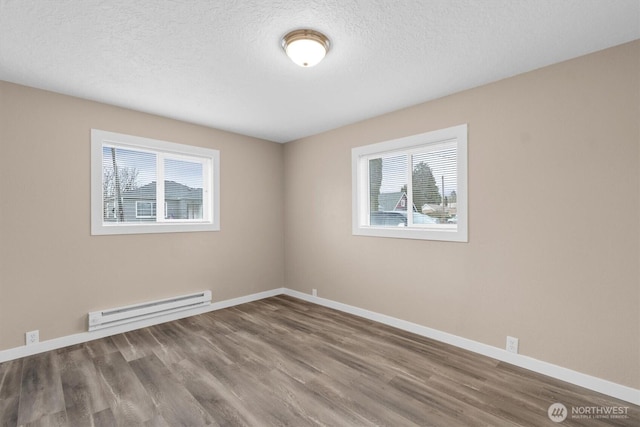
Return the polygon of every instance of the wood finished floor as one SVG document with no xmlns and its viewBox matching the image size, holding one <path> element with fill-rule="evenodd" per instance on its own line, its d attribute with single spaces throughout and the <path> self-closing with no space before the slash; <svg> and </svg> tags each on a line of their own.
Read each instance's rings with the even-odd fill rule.
<svg viewBox="0 0 640 427">
<path fill-rule="evenodd" d="M 315 426 L 459 426 L 640 425 L 640 407 L 428 339 L 283 295 L 0 364 L 0 426 L 235 426 Z M 628 419 L 607 420 L 567 418 L 561 425 L 551 422 L 546 414 L 550 403 L 561 402 L 568 408 L 582 406 L 628 406 Z"/>
</svg>

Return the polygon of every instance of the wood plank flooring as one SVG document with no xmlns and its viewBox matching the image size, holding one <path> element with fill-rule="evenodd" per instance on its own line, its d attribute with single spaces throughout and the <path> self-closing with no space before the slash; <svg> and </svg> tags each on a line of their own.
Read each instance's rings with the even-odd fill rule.
<svg viewBox="0 0 640 427">
<path fill-rule="evenodd" d="M 285 296 L 275 297 L 0 364 L 0 426 L 280 426 L 542 426 L 557 425 L 570 426 L 640 426 L 640 407 L 444 344 L 363 319 Z M 627 407 L 627 418 L 572 418 L 572 407 L 615 407 Z M 564 422 L 555 424 L 547 416 L 549 405 L 558 402 L 566 406 L 570 414 Z"/>
</svg>

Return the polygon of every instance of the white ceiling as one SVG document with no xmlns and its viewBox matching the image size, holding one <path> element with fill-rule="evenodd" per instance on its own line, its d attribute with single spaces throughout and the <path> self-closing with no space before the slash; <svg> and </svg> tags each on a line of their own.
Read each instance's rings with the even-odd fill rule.
<svg viewBox="0 0 640 427">
<path fill-rule="evenodd" d="M 208 0 L 0 0 L 0 79 L 279 142 L 290 141 L 602 49 L 640 38 L 640 0 Z M 332 48 L 324 61 L 314 68 L 299 68 L 286 57 L 280 46 L 281 36 L 301 26 L 319 30 L 331 38 Z"/>
</svg>

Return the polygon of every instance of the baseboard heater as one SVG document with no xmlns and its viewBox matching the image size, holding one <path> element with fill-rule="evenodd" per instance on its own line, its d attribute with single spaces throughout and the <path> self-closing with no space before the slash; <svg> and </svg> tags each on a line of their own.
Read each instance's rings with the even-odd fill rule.
<svg viewBox="0 0 640 427">
<path fill-rule="evenodd" d="M 160 300 L 105 310 L 92 312 L 88 312 L 88 330 L 91 331 L 119 325 L 158 316 L 209 305 L 212 298 L 211 291 L 205 291 L 197 293 Z"/>
</svg>

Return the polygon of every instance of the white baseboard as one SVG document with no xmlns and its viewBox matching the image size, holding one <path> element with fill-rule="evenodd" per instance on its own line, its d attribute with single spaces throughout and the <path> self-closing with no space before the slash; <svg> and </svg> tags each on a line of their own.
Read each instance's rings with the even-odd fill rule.
<svg viewBox="0 0 640 427">
<path fill-rule="evenodd" d="M 164 315 L 134 322 L 89 332 L 85 332 L 61 337 L 41 342 L 27 346 L 22 346 L 0 351 L 0 363 L 11 360 L 90 341 L 97 339 L 167 322 L 238 305 L 266 298 L 284 293 L 284 287 L 240 297 L 222 301 L 214 302 L 209 305 L 192 309 Z"/>
<path fill-rule="evenodd" d="M 277 288 L 271 290 L 222 301 L 215 302 L 208 306 L 193 309 L 91 332 L 85 332 L 44 341 L 31 345 L 18 347 L 0 351 L 0 363 L 11 360 L 93 340 L 178 319 L 213 311 L 283 294 L 348 313 L 394 327 L 461 348 L 573 384 L 640 406 L 640 390 L 595 377 L 519 354 L 510 353 L 505 350 L 410 322 L 320 297 L 285 288 Z"/>
<path fill-rule="evenodd" d="M 524 355 L 511 353 L 499 348 L 413 323 L 346 304 L 285 288 L 284 294 L 310 302 L 331 308 L 391 326 L 486 356 L 576 385 L 640 406 L 640 390 L 595 377 L 566 368 L 532 358 Z"/>
</svg>

